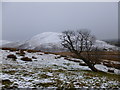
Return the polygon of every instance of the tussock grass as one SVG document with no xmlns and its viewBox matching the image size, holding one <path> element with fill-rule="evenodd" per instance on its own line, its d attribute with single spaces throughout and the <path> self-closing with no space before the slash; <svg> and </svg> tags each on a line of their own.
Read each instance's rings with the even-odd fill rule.
<svg viewBox="0 0 120 90">
<path fill-rule="evenodd" d="M 2 47 L 4 48 L 0 48 L 0 49 L 5 50 L 10 50 L 11 52 L 14 51 L 18 51 L 20 49 L 14 48 L 8 48 Z"/>
<path fill-rule="evenodd" d="M 82 70 L 82 72 L 83 72 L 85 76 L 98 77 L 105 77 L 109 80 L 115 80 L 120 81 L 120 75 L 114 74 L 103 72 L 95 72 L 86 70 Z"/>
<path fill-rule="evenodd" d="M 14 70 L 9 70 L 7 71 L 2 71 L 2 73 L 4 73 L 13 75 L 17 72 Z"/>
<path fill-rule="evenodd" d="M 8 79 L 4 79 L 6 80 L 2 80 L 2 84 L 5 85 L 3 88 L 10 88 L 10 84 L 11 85 L 14 83 L 12 82 Z"/>
<path fill-rule="evenodd" d="M 7 58 L 11 58 L 15 60 L 18 58 L 13 54 L 9 54 L 8 56 L 7 54 Z"/>
<path fill-rule="evenodd" d="M 26 61 L 32 61 L 32 59 L 27 57 L 23 57 L 22 59 L 21 57 L 21 60 Z"/>
</svg>

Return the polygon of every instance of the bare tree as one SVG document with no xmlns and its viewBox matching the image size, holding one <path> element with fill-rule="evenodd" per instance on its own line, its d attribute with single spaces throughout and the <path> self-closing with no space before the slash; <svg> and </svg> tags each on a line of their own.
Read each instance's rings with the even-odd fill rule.
<svg viewBox="0 0 120 90">
<path fill-rule="evenodd" d="M 66 31 L 62 32 L 62 36 L 61 34 L 60 38 L 62 41 L 62 43 L 60 43 L 64 46 L 63 47 L 67 48 L 70 52 L 74 53 L 77 57 L 78 58 L 82 59 L 88 66 L 91 70 L 97 72 L 98 70 L 93 66 L 95 65 L 97 60 L 96 61 L 94 57 L 93 59 L 93 54 L 92 56 L 91 52 L 93 49 L 93 45 L 96 39 L 95 36 L 91 35 L 90 32 L 91 31 L 85 30 L 80 30 L 76 31 Z"/>
</svg>

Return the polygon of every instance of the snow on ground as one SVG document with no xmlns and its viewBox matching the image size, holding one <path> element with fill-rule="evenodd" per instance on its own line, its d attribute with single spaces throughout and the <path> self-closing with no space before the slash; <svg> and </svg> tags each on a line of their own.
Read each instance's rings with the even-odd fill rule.
<svg viewBox="0 0 120 90">
<path fill-rule="evenodd" d="M 102 65 L 100 64 L 96 64 L 95 67 L 99 70 L 106 72 L 108 71 L 108 70 L 107 66 Z"/>
<path fill-rule="evenodd" d="M 113 45 L 111 45 L 107 43 L 104 41 L 96 40 L 95 45 L 96 47 L 103 48 L 107 48 L 105 49 L 110 48 L 114 48 L 112 49 L 118 48 Z"/>
<path fill-rule="evenodd" d="M 100 88 L 98 87 L 104 88 L 102 87 L 112 88 L 110 87 L 120 88 L 119 84 L 120 82 L 117 77 L 119 76 L 114 74 L 99 73 L 95 73 L 91 71 L 88 67 L 89 66 L 80 66 L 79 63 L 71 61 L 69 61 L 59 55 L 49 54 L 45 54 L 42 52 L 31 53 L 25 52 L 25 57 L 33 58 L 32 59 L 32 61 L 22 61 L 21 58 L 24 57 L 17 54 L 15 53 L 19 51 L 10 52 L 9 50 L 0 50 L 0 54 L 1 52 L 3 56 L 0 56 L 1 59 L 2 57 L 2 80 L 4 81 L 2 86 L 5 87 L 15 87 L 15 86 L 19 88 L 27 88 L 48 87 L 61 88 L 59 87 L 74 88 L 85 87 L 83 88 L 93 87 Z M 96 67 L 97 68 L 103 71 L 107 72 L 108 68 L 107 67 L 103 65 L 97 64 Z M 6 57 L 10 54 L 13 54 L 17 56 L 17 58 L 18 59 L 14 60 Z M 120 73 L 120 70 L 115 69 L 115 70 L 117 74 Z M 33 56 L 37 58 L 35 60 L 33 57 Z M 81 59 L 80 62 L 83 62 Z M 111 76 L 112 78 L 109 77 Z M 74 59 L 73 57 L 72 59 Z M 9 81 L 9 85 L 8 83 Z"/>
</svg>

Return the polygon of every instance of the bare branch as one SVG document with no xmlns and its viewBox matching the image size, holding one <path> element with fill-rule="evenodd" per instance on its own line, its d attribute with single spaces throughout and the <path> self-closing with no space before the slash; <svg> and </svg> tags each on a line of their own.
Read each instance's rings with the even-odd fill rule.
<svg viewBox="0 0 120 90">
<path fill-rule="evenodd" d="M 62 36 L 61 34 L 60 38 L 62 41 L 62 43 L 63 47 L 67 48 L 69 51 L 75 54 L 79 57 L 83 59 L 83 61 L 85 61 L 92 70 L 97 71 L 94 66 L 95 62 L 95 60 L 93 60 L 93 55 L 91 55 L 90 51 L 92 51 L 94 42 L 95 42 L 95 36 L 91 35 L 90 32 L 91 31 L 83 30 L 77 30 L 79 31 L 74 32 L 76 31 L 66 31 L 62 32 Z M 87 53 L 84 53 L 84 55 L 81 53 L 85 52 Z"/>
</svg>

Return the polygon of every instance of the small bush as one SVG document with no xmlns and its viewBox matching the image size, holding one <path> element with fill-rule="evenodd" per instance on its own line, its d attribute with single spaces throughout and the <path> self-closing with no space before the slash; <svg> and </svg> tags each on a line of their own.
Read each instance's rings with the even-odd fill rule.
<svg viewBox="0 0 120 90">
<path fill-rule="evenodd" d="M 34 53 L 39 52 L 41 51 L 33 50 L 25 50 L 29 53 Z"/>
<path fill-rule="evenodd" d="M 25 54 L 24 50 L 20 50 L 19 52 L 23 54 Z"/>
<path fill-rule="evenodd" d="M 56 83 L 52 82 L 48 82 L 46 83 L 39 83 L 34 86 L 37 87 L 35 86 L 40 87 L 42 86 L 43 87 L 49 87 L 54 85 Z"/>
<path fill-rule="evenodd" d="M 26 61 L 32 61 L 32 59 L 27 57 L 23 57 L 22 59 L 21 57 L 21 60 Z"/>
<path fill-rule="evenodd" d="M 113 64 L 114 68 L 119 69 L 120 69 L 120 64 Z"/>
<path fill-rule="evenodd" d="M 2 73 L 4 73 L 13 75 L 17 72 L 14 70 L 8 70 L 10 71 L 6 70 L 8 71 L 2 71 Z"/>
<path fill-rule="evenodd" d="M 51 76 L 44 74 L 42 74 L 38 76 L 41 78 L 50 78 Z"/>
<path fill-rule="evenodd" d="M 11 48 L 10 51 L 13 52 L 13 51 L 17 51 L 19 50 L 15 48 Z"/>
<path fill-rule="evenodd" d="M 8 58 L 17 59 L 17 57 L 13 54 L 11 54 L 6 57 Z"/>
<path fill-rule="evenodd" d="M 18 52 L 15 54 L 22 56 L 26 55 Z"/>
<path fill-rule="evenodd" d="M 17 87 L 18 89 L 18 84 L 17 83 L 13 83 L 13 85 L 10 85 L 12 86 L 8 89 L 15 90 Z"/>
<path fill-rule="evenodd" d="M 40 55 L 44 55 L 42 54 L 37 54 Z"/>
<path fill-rule="evenodd" d="M 7 48 L 3 47 L 2 50 L 7 50 L 14 51 L 18 51 L 18 49 L 14 48 Z"/>
<path fill-rule="evenodd" d="M 70 60 L 72 59 L 70 59 L 67 57 L 66 57 L 63 59 Z"/>
<path fill-rule="evenodd" d="M 8 79 L 4 79 L 6 80 L 2 80 L 2 84 L 5 85 L 3 88 L 9 88 L 11 84 L 12 86 L 13 82 L 12 82 Z"/>
<path fill-rule="evenodd" d="M 3 50 L 9 50 L 9 48 L 0 48 Z"/>
<path fill-rule="evenodd" d="M 44 54 L 52 54 L 49 52 L 44 52 Z"/>
<path fill-rule="evenodd" d="M 117 68 L 115 69 L 120 69 L 120 64 L 116 64 L 112 63 L 109 61 L 104 61 L 103 64 L 104 65 L 108 67 Z"/>
<path fill-rule="evenodd" d="M 38 59 L 36 57 L 32 56 L 33 59 Z"/>
<path fill-rule="evenodd" d="M 108 69 L 108 72 L 114 73 L 114 70 Z"/>
<path fill-rule="evenodd" d="M 25 54 L 26 53 L 22 50 L 18 51 L 20 52 L 17 52 L 15 53 L 21 56 L 24 56 Z"/>
<path fill-rule="evenodd" d="M 56 57 L 54 58 L 57 59 L 61 58 L 61 56 L 60 56 Z"/>
</svg>

